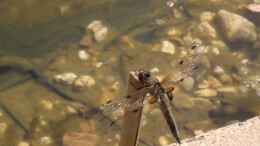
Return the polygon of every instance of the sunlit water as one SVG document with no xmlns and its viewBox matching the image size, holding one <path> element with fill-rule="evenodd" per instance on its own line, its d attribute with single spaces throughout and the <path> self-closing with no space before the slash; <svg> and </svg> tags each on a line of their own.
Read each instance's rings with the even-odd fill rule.
<svg viewBox="0 0 260 146">
<path fill-rule="evenodd" d="M 259 86 L 253 83 L 260 71 L 258 52 L 252 45 L 247 45 L 242 48 L 234 47 L 230 45 L 219 45 L 211 42 L 223 42 L 221 35 L 213 39 L 203 36 L 203 32 L 197 31 L 197 25 L 200 20 L 200 15 L 206 11 L 216 12 L 221 9 L 225 9 L 247 17 L 256 24 L 259 34 L 259 23 L 256 18 L 238 8 L 252 1 L 246 0 L 234 0 L 230 1 L 214 0 L 191 0 L 184 4 L 193 17 L 188 17 L 180 11 L 175 17 L 170 15 L 164 0 L 100 0 L 91 2 L 86 0 L 66 1 L 60 0 L 50 1 L 28 0 L 24 1 L 12 0 L 5 0 L 0 2 L 0 48 L 1 60 L 0 65 L 17 64 L 38 70 L 52 81 L 55 75 L 66 72 L 72 72 L 78 75 L 91 75 L 95 80 L 95 85 L 89 88 L 85 88 L 79 91 L 70 86 L 57 84 L 62 90 L 75 98 L 88 103 L 92 107 L 98 107 L 108 99 L 124 95 L 126 90 L 126 84 L 128 71 L 139 69 L 149 69 L 158 68 L 159 72 L 154 74 L 160 77 L 168 75 L 174 76 L 179 68 L 175 65 L 182 56 L 181 50 L 186 51 L 188 47 L 185 41 L 185 37 L 190 36 L 194 39 L 200 39 L 204 45 L 208 46 L 210 50 L 204 57 L 204 64 L 201 70 L 193 76 L 195 83 L 192 89 L 188 91 L 182 85 L 178 86 L 174 101 L 176 118 L 180 128 L 182 138 L 190 137 L 198 130 L 207 131 L 227 124 L 237 120 L 244 120 L 260 113 L 260 98 L 256 91 L 260 94 Z M 89 139 L 89 146 L 109 145 L 114 146 L 118 141 L 121 127 L 112 123 L 100 114 L 89 115 L 88 120 L 76 115 L 72 104 L 48 89 L 28 74 L 0 69 L 0 101 L 4 108 L 0 110 L 0 146 L 15 146 L 24 142 L 34 146 L 58 146 L 69 143 L 65 138 L 78 139 Z M 141 139 L 149 144 L 160 145 L 176 141 L 171 136 L 157 105 L 146 105 L 144 109 L 144 117 L 141 132 Z M 85 27 L 94 20 L 102 20 L 109 29 L 110 33 L 107 39 L 88 48 L 79 47 L 78 43 L 85 34 Z M 204 80 L 211 81 L 213 77 L 222 83 L 217 87 L 223 90 L 215 96 L 204 97 L 195 93 Z M 176 49 L 173 55 L 161 52 L 159 48 L 162 40 L 171 40 L 175 45 Z M 237 73 L 243 71 L 241 64 L 242 59 L 248 59 L 252 65 L 248 65 L 249 74 L 244 75 Z M 78 51 L 83 49 L 90 53 L 90 58 L 86 61 L 79 60 Z M 216 65 L 224 67 L 226 77 L 218 77 L 213 71 Z M 167 36 L 167 31 L 172 28 L 177 32 L 173 37 Z M 214 55 L 213 47 L 217 47 L 220 51 L 219 55 Z M 217 82 L 212 82 L 209 88 L 215 88 Z M 105 63 L 100 67 L 95 66 L 100 62 Z M 117 38 L 118 34 L 123 32 L 124 36 Z M 2 58 L 9 58 L 5 63 Z M 113 120 L 116 115 L 109 115 Z M 78 131 L 81 135 L 74 134 Z M 85 136 L 84 133 L 91 133 Z M 19 121 L 14 121 L 14 117 Z M 139 145 L 148 145 L 143 143 Z"/>
</svg>

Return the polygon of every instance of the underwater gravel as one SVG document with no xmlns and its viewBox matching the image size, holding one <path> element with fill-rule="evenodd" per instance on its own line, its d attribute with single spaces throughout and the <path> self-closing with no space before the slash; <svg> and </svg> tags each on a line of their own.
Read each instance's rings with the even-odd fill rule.
<svg viewBox="0 0 260 146">
<path fill-rule="evenodd" d="M 260 116 L 258 116 L 243 122 L 240 122 L 233 124 L 214 130 L 202 134 L 190 139 L 183 140 L 181 144 L 173 144 L 169 146 L 259 146 L 260 144 Z"/>
</svg>

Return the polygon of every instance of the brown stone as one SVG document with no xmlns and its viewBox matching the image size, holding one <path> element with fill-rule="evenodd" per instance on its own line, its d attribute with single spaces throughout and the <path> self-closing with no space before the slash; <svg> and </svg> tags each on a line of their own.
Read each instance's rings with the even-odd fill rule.
<svg viewBox="0 0 260 146">
<path fill-rule="evenodd" d="M 88 35 L 84 35 L 81 39 L 79 43 L 80 46 L 83 47 L 90 47 L 94 42 L 94 41 L 92 37 Z"/>
</svg>

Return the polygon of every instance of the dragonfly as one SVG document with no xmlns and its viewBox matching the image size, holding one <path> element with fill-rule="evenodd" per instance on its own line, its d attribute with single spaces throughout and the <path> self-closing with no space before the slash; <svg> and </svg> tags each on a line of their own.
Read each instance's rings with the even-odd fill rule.
<svg viewBox="0 0 260 146">
<path fill-rule="evenodd" d="M 147 89 L 154 89 L 154 86 L 158 86 L 158 84 L 163 85 L 167 83 L 171 84 L 169 86 L 165 87 L 165 92 L 172 101 L 174 97 L 173 93 L 177 85 L 184 81 L 186 78 L 192 76 L 200 67 L 201 59 L 203 58 L 205 47 L 201 43 L 194 41 L 193 41 L 191 45 L 187 55 L 185 57 L 181 57 L 181 59 L 177 62 L 177 66 L 181 68 L 180 72 L 175 73 L 175 77 L 172 80 L 171 75 L 167 75 L 163 78 L 159 80 L 158 78 L 159 82 L 155 81 L 147 86 Z M 130 103 L 129 101 L 129 97 L 134 96 L 135 96 L 141 93 L 137 92 L 123 97 L 117 97 L 110 100 L 108 100 L 100 107 L 103 112 L 108 114 L 112 113 L 116 113 L 117 117 L 118 118 L 114 120 L 119 120 L 119 116 L 120 117 L 124 114 L 124 110 L 122 110 L 126 108 L 129 109 L 133 111 L 138 108 L 145 105 L 147 103 L 151 104 L 155 103 L 158 99 L 157 99 L 153 96 L 151 96 L 150 92 L 147 94 L 144 103 L 142 99 L 138 100 L 134 103 Z M 148 78 L 148 74 L 147 72 L 146 77 L 142 77 L 144 78 Z"/>
</svg>

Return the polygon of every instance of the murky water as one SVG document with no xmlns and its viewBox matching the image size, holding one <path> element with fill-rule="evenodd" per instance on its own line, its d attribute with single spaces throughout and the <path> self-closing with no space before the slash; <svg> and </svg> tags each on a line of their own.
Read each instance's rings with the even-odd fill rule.
<svg viewBox="0 0 260 146">
<path fill-rule="evenodd" d="M 156 77 L 162 78 L 168 75 L 173 78 L 182 68 L 178 66 L 178 62 L 181 58 L 190 59 L 184 55 L 189 52 L 189 46 L 193 40 L 201 41 L 206 50 L 200 61 L 200 69 L 185 81 L 177 86 L 173 103 L 175 107 L 175 113 L 183 139 L 192 136 L 199 130 L 205 131 L 226 125 L 237 120 L 244 120 L 260 113 L 260 82 L 259 33 L 259 13 L 247 12 L 245 5 L 253 2 L 249 0 L 234 0 L 230 1 L 214 0 L 190 0 L 184 1 L 183 8 L 168 9 L 165 0 L 99 0 L 95 1 L 79 0 L 60 0 L 50 1 L 28 0 L 24 1 L 12 0 L 2 0 L 0 4 L 0 82 L 0 146 L 72 146 L 116 145 L 120 138 L 120 120 L 111 125 L 111 120 L 118 116 L 114 113 L 105 115 L 99 112 L 89 112 L 88 118 L 83 118 L 77 114 L 78 105 L 71 101 L 70 97 L 89 106 L 89 111 L 94 107 L 98 107 L 107 100 L 116 97 L 125 95 L 128 72 L 137 69 L 153 70 Z M 242 16 L 248 19 L 256 26 L 257 39 L 248 43 L 241 42 L 230 43 L 223 35 L 215 17 L 220 9 L 224 9 Z M 145 105 L 141 133 L 141 140 L 140 145 L 166 145 L 176 140 L 172 137 L 157 105 Z M 70 72 L 78 76 L 87 75 L 94 79 L 94 84 L 79 88 L 74 82 L 68 85 L 53 80 L 56 75 Z M 97 41 L 93 33 L 86 32 L 86 27 L 95 20 L 100 20 L 109 32 L 103 41 Z M 83 57 L 79 57 L 80 50 L 84 52 Z M 89 38 L 79 45 L 84 37 Z M 162 49 L 167 42 L 166 51 Z M 63 94 L 59 94 L 61 90 Z"/>
</svg>

